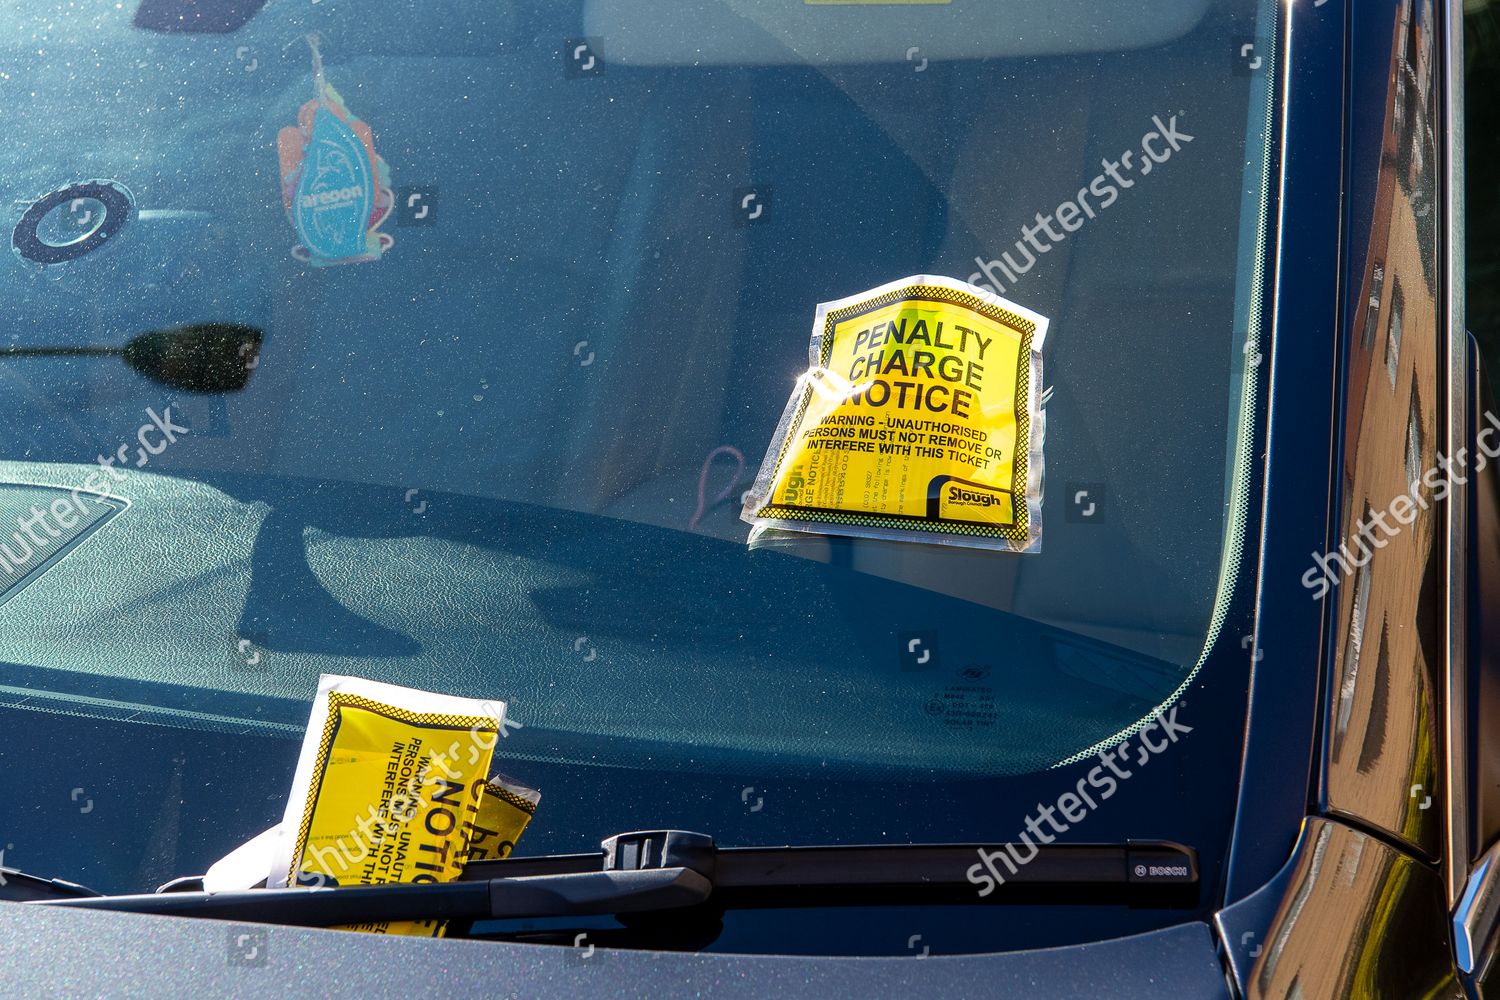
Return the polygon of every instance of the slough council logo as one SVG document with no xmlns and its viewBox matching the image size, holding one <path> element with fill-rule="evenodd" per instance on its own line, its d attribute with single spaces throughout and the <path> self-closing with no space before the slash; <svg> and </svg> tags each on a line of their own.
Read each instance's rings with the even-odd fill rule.
<svg viewBox="0 0 1500 1000">
<path fill-rule="evenodd" d="M 999 496 L 989 493 L 981 493 L 964 489 L 955 485 L 950 485 L 947 500 L 950 504 L 989 507 L 999 504 L 1003 501 Z"/>
</svg>

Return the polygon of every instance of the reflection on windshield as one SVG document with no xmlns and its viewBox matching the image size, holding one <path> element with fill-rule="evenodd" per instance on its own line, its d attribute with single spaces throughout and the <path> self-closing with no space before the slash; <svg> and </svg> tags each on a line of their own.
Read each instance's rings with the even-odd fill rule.
<svg viewBox="0 0 1500 1000">
<path fill-rule="evenodd" d="M 295 732 L 322 670 L 508 700 L 539 760 L 581 760 L 639 750 L 701 770 L 828 767 L 867 777 L 921 770 L 968 776 L 1028 773 L 1092 751 L 1169 702 L 1212 643 L 1243 539 L 1243 457 L 1259 355 L 1254 351 L 1271 51 L 1222 59 L 1257 23 L 1241 3 L 1185 3 L 1100 28 L 985 34 L 972 19 L 1034 16 L 1018 9 L 760 10 L 748 29 L 696 35 L 655 9 L 602 1 L 567 5 L 463 5 L 468 17 L 429 19 L 397 3 L 350 11 L 268 7 L 222 38 L 137 27 L 129 11 L 9 13 L 16 141 L 2 155 L 25 204 L 85 179 L 109 179 L 132 194 L 115 231 L 81 257 L 45 265 L 16 259 L 0 278 L 14 317 L 0 382 L 7 393 L 0 555 L 19 571 L 3 607 L 5 656 L 40 690 L 70 692 L 239 731 Z M 739 510 L 801 372 L 815 307 L 912 275 L 940 275 L 1005 297 L 1050 321 L 1035 413 L 1045 424 L 1040 552 L 1026 554 L 822 534 L 749 536 Z M 205 382 L 179 352 L 175 374 L 106 358 L 154 331 L 255 330 L 255 344 Z M 20 558 L 26 518 L 40 486 L 120 498 L 108 524 Z M 93 232 L 102 203 L 80 193 L 47 210 L 48 242 Z M 138 463 L 131 448 L 144 412 L 172 422 L 171 443 Z M 819 49 L 792 23 L 857 15 L 860 26 Z M 885 47 L 895 22 L 920 24 L 922 45 Z M 981 39 L 1029 37 L 1024 50 Z"/>
</svg>

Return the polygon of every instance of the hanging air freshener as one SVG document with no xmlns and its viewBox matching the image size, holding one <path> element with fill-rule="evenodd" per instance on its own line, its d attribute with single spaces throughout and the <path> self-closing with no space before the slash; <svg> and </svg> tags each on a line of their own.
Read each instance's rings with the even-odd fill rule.
<svg viewBox="0 0 1500 1000">
<path fill-rule="evenodd" d="M 278 136 L 283 203 L 300 242 L 291 252 L 297 259 L 320 266 L 376 260 L 394 244 L 394 237 L 378 231 L 394 206 L 389 165 L 375 152 L 371 127 L 351 114 L 336 91 L 325 80 L 317 35 L 307 37 L 312 51 L 316 97 L 300 108 L 297 126 L 283 127 Z"/>
</svg>

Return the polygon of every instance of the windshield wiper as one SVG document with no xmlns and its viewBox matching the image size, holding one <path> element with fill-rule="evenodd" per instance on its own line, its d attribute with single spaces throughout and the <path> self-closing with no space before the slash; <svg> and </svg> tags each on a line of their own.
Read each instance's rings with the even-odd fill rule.
<svg viewBox="0 0 1500 1000">
<path fill-rule="evenodd" d="M 1036 846 L 1036 856 L 1009 873 L 983 898 L 969 875 L 981 848 L 994 853 L 1006 845 L 917 845 L 718 848 L 708 835 L 681 831 L 652 831 L 616 835 L 605 840 L 601 852 L 472 862 L 456 882 L 314 889 L 296 888 L 207 893 L 191 892 L 38 900 L 35 904 L 310 926 L 325 926 L 399 920 L 475 921 L 660 912 L 698 906 L 722 909 L 806 906 L 1045 902 L 1193 906 L 1198 895 L 1197 854 L 1190 848 L 1166 841 L 1134 841 L 1124 844 L 1056 844 Z"/>
<path fill-rule="evenodd" d="M 713 886 L 699 874 L 688 869 L 668 868 L 641 872 L 606 872 L 446 883 L 394 883 L 372 886 L 249 890 L 214 893 L 184 892 L 35 901 L 33 905 L 61 906 L 304 926 L 330 926 L 404 920 L 451 920 L 468 921 L 543 916 L 605 915 L 691 906 L 707 899 Z"/>
<path fill-rule="evenodd" d="M 0 901 L 20 902 L 57 900 L 100 896 L 98 892 L 76 883 L 30 874 L 16 869 L 0 866 Z"/>
</svg>

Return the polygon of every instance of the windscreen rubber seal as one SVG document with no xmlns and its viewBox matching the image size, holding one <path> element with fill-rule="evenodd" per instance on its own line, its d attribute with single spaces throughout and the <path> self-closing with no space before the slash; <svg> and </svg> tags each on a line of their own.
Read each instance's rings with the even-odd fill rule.
<svg viewBox="0 0 1500 1000">
<path fill-rule="evenodd" d="M 14 251 L 24 259 L 42 265 L 64 263 L 76 260 L 100 248 L 129 222 L 135 212 L 135 200 L 128 188 L 112 180 L 96 179 L 74 183 L 46 194 L 28 207 L 14 230 L 12 241 Z M 83 236 L 63 244 L 52 244 L 41 239 L 37 231 L 43 219 L 54 209 L 78 199 L 91 199 L 103 204 L 105 211 L 99 222 Z"/>
</svg>

